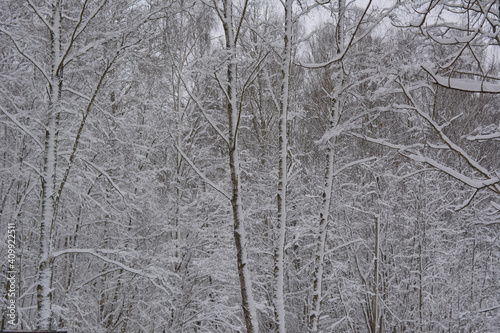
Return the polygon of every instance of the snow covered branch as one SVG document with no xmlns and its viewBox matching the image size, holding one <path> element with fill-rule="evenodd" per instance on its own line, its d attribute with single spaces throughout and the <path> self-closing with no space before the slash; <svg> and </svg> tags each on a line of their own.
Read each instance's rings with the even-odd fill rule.
<svg viewBox="0 0 500 333">
<path fill-rule="evenodd" d="M 207 184 L 213 188 L 218 192 L 223 195 L 226 199 L 231 200 L 231 198 L 229 194 L 224 191 L 220 188 L 214 183 L 200 170 L 196 167 L 196 166 L 180 147 L 175 144 L 174 145 L 174 146 L 181 155 L 196 173 L 196 174 L 204 180 Z"/>
<path fill-rule="evenodd" d="M 466 92 L 477 93 L 500 94 L 500 84 L 491 83 L 484 80 L 483 81 L 479 81 L 471 79 L 461 79 L 441 76 L 441 75 L 434 74 L 429 65 L 422 65 L 421 67 L 431 76 L 435 83 L 443 87 L 460 91 Z"/>
</svg>

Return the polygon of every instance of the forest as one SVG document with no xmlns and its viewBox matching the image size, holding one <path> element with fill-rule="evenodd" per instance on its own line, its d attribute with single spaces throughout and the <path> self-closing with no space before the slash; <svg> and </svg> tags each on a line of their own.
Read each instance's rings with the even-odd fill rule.
<svg viewBox="0 0 500 333">
<path fill-rule="evenodd" d="M 326 332 L 500 332 L 500 12 L 499 0 L 0 0 L 0 330 L 58 330 L 95 333 Z"/>
</svg>

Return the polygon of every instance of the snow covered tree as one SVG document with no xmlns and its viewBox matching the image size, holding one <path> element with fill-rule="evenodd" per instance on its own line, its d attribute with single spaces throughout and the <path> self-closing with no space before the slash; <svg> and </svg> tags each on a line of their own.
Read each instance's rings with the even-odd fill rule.
<svg viewBox="0 0 500 333">
<path fill-rule="evenodd" d="M 365 332 L 401 332 L 498 331 L 500 320 L 499 227 L 500 211 L 498 67 L 493 58 L 499 48 L 498 0 L 362 2 L 336 1 L 181 0 L 177 1 L 77 0 L 8 0 L 0 2 L 0 235 L 0 257 L 6 258 L 7 222 L 17 225 L 17 329 L 62 329 L 95 332 Z M 4 312 L 8 301 L 4 260 L 0 277 L 0 329 L 12 329 Z"/>
<path fill-rule="evenodd" d="M 329 4 L 328 9 L 336 22 L 324 25 L 317 38 L 312 44 L 315 49 L 311 61 L 300 65 L 318 71 L 323 68 L 319 82 L 322 92 L 318 92 L 319 98 L 318 104 L 325 109 L 324 113 L 328 126 L 323 135 L 317 142 L 325 146 L 326 150 L 326 164 L 324 178 L 324 184 L 321 195 L 322 201 L 319 211 L 319 225 L 316 238 L 316 246 L 313 276 L 312 302 L 309 317 L 310 332 L 318 332 L 322 309 L 324 268 L 325 264 L 325 253 L 329 251 L 327 244 L 327 236 L 330 217 L 332 210 L 339 207 L 331 207 L 339 203 L 332 200 L 332 191 L 334 191 L 334 178 L 342 170 L 357 164 L 368 162 L 370 158 L 352 160 L 352 154 L 345 159 L 338 156 L 335 150 L 340 149 L 349 143 L 340 141 L 340 136 L 347 134 L 350 129 L 361 127 L 364 119 L 377 114 L 377 110 L 361 107 L 362 113 L 353 107 L 367 104 L 355 97 L 363 95 L 354 91 L 364 89 L 363 93 L 367 95 L 366 86 L 383 84 L 383 74 L 376 73 L 375 67 L 370 67 L 369 62 L 363 59 L 361 52 L 357 52 L 356 48 L 358 44 L 363 44 L 363 39 L 367 37 L 383 18 L 390 14 L 394 7 L 387 8 L 380 10 L 372 10 L 370 1 L 363 10 L 356 7 L 350 8 L 344 0 L 334 4 Z M 343 166 L 339 166 L 337 158 L 345 161 Z M 333 234 L 337 227 L 335 220 Z M 356 65 L 361 60 L 361 66 Z M 350 93 L 354 98 L 349 97 Z"/>
<path fill-rule="evenodd" d="M 14 85 L 2 84 L 2 122 L 10 128 L 16 128 L 23 136 L 15 135 L 23 141 L 29 138 L 35 148 L 24 160 L 6 159 L 7 164 L 14 161 L 23 168 L 28 167 L 31 179 L 36 174 L 39 179 L 30 191 L 33 195 L 39 192 L 39 211 L 36 215 L 38 233 L 25 240 L 38 243 L 36 271 L 33 281 L 36 292 L 36 324 L 31 323 L 31 316 L 20 314 L 23 319 L 22 325 L 44 329 L 58 326 L 63 315 L 60 308 L 54 309 L 54 299 L 59 290 L 58 259 L 66 255 L 59 250 L 76 244 L 78 223 L 72 236 L 67 220 L 79 219 L 78 206 L 73 206 L 71 202 L 85 193 L 90 194 L 92 186 L 84 188 L 80 177 L 75 177 L 75 169 L 93 171 L 96 179 L 105 179 L 110 187 L 106 191 L 121 193 L 108 173 L 92 162 L 90 157 L 80 155 L 80 147 L 90 148 L 94 139 L 85 134 L 92 115 L 110 102 L 109 95 L 103 93 L 103 88 L 113 68 L 123 55 L 138 42 L 135 32 L 147 19 L 149 13 L 142 13 L 133 3 L 121 1 L 86 1 L 80 2 L 56 0 L 42 3 L 30 1 L 23 2 L 9 1 L 3 4 L 5 9 L 0 33 L 10 51 L 11 60 L 20 68 L 19 74 L 30 78 L 24 93 Z M 19 221 L 20 225 L 28 227 L 33 221 Z M 66 231 L 71 233 L 64 242 Z"/>
<path fill-rule="evenodd" d="M 221 137 L 227 142 L 231 183 L 231 192 L 230 196 L 233 218 L 234 240 L 235 242 L 238 272 L 240 284 L 242 307 L 247 333 L 259 332 L 259 325 L 258 321 L 248 257 L 248 248 L 242 198 L 239 141 L 240 120 L 242 115 L 242 91 L 238 92 L 237 61 L 237 47 L 248 4 L 246 0 L 242 5 L 239 16 L 236 12 L 236 7 L 231 0 L 224 0 L 219 3 L 214 0 L 213 5 L 222 24 L 225 38 L 224 61 L 226 68 L 225 82 L 218 81 L 226 99 L 227 124 L 228 132 L 227 136 L 219 132 Z"/>
<path fill-rule="evenodd" d="M 500 40 L 498 33 L 500 26 L 499 20 L 500 6 L 497 1 L 471 1 L 455 0 L 442 3 L 437 1 L 419 1 L 407 4 L 406 11 L 409 15 L 409 19 L 401 17 L 398 24 L 417 29 L 437 47 L 448 51 L 441 59 L 431 60 L 431 64 L 422 64 L 423 68 L 432 78 L 435 83 L 441 86 L 457 90 L 472 92 L 500 93 L 499 80 L 495 67 L 491 67 L 491 58 L 497 54 L 500 46 Z"/>
</svg>

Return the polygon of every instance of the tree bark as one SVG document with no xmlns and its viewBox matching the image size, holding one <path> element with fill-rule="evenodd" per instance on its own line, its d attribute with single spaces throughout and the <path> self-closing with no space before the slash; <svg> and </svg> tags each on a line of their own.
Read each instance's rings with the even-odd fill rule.
<svg viewBox="0 0 500 333">
<path fill-rule="evenodd" d="M 372 300 L 372 311 L 371 333 L 377 333 L 378 315 L 377 310 L 378 302 L 378 278 L 379 256 L 379 218 L 377 215 L 375 218 L 375 246 L 374 253 L 375 251 L 374 262 L 374 282 Z"/>
<path fill-rule="evenodd" d="M 229 54 L 229 60 L 227 66 L 227 84 L 226 88 L 228 100 L 227 103 L 227 109 L 229 128 L 228 138 L 229 158 L 229 164 L 230 168 L 232 189 L 231 202 L 233 217 L 233 227 L 234 237 L 237 254 L 237 261 L 238 271 L 242 301 L 242 306 L 246 328 L 248 333 L 257 333 L 259 330 L 257 315 L 253 293 L 249 267 L 248 266 L 248 255 L 246 235 L 244 224 L 241 194 L 239 153 L 238 146 L 238 134 L 239 114 L 237 106 L 237 97 L 236 92 L 237 80 L 236 73 L 237 69 L 236 60 L 236 48 L 237 36 L 235 36 L 233 21 L 233 5 L 231 0 L 225 0 L 223 3 L 223 14 L 222 18 L 226 42 L 226 49 Z"/>
<path fill-rule="evenodd" d="M 287 126 L 288 105 L 289 93 L 289 81 L 290 75 L 292 32 L 292 6 L 293 0 L 286 0 L 285 7 L 285 24 L 284 45 L 282 69 L 282 77 L 279 126 L 279 177 L 277 197 L 278 227 L 278 244 L 275 250 L 275 256 L 274 277 L 275 281 L 274 294 L 274 307 L 276 326 L 276 331 L 282 333 L 286 333 L 284 297 L 284 251 L 285 243 L 287 214 L 286 209 L 287 173 L 287 157 L 288 149 Z"/>
<path fill-rule="evenodd" d="M 327 164 L 325 174 L 325 182 L 322 195 L 323 200 L 319 216 L 319 229 L 318 231 L 313 278 L 312 308 L 310 316 L 310 332 L 315 333 L 319 332 L 319 323 L 321 312 L 322 290 L 322 284 L 324 259 L 326 244 L 328 219 L 331 203 L 331 195 L 333 187 L 334 167 L 334 146 L 336 137 L 331 137 L 327 143 L 327 152 L 326 156 Z M 343 71 L 339 68 L 340 74 L 333 93 L 331 104 L 331 109 L 329 115 L 330 129 L 336 128 L 339 124 L 342 106 L 340 94 L 344 83 Z M 337 53 L 339 54 L 343 51 L 344 45 L 344 24 L 345 0 L 340 0 L 336 31 Z"/>
<path fill-rule="evenodd" d="M 42 180 L 42 210 L 40 228 L 39 262 L 38 267 L 37 292 L 37 329 L 42 330 L 50 329 L 52 317 L 52 277 L 53 273 L 52 268 L 51 256 L 55 214 L 56 199 L 57 195 L 56 186 L 58 120 L 59 116 L 59 106 L 63 81 L 61 59 L 61 4 L 59 0 L 55 0 L 52 4 L 51 31 L 50 30 L 51 51 L 51 66 L 50 81 L 48 84 L 48 120 L 45 138 L 45 147 Z"/>
</svg>

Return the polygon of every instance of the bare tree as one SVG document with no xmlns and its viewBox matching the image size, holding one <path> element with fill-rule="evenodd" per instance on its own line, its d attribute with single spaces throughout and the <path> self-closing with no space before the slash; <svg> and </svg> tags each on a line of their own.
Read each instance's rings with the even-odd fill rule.
<svg viewBox="0 0 500 333">
<path fill-rule="evenodd" d="M 258 332 L 259 328 L 250 272 L 248 257 L 248 250 L 247 239 L 244 220 L 242 199 L 241 180 L 241 173 L 239 157 L 239 130 L 241 115 L 241 100 L 239 107 L 238 102 L 237 79 L 237 45 L 248 4 L 246 0 L 241 9 L 241 13 L 239 19 L 234 12 L 235 9 L 232 0 L 223 0 L 221 6 L 214 0 L 213 4 L 222 23 L 224 29 L 227 70 L 226 84 L 221 86 L 227 101 L 228 129 L 227 141 L 229 157 L 229 164 L 232 188 L 231 193 L 231 204 L 233 216 L 233 221 L 234 237 L 237 255 L 237 262 L 242 301 L 242 307 L 244 315 L 246 328 L 248 333 Z"/>
</svg>

